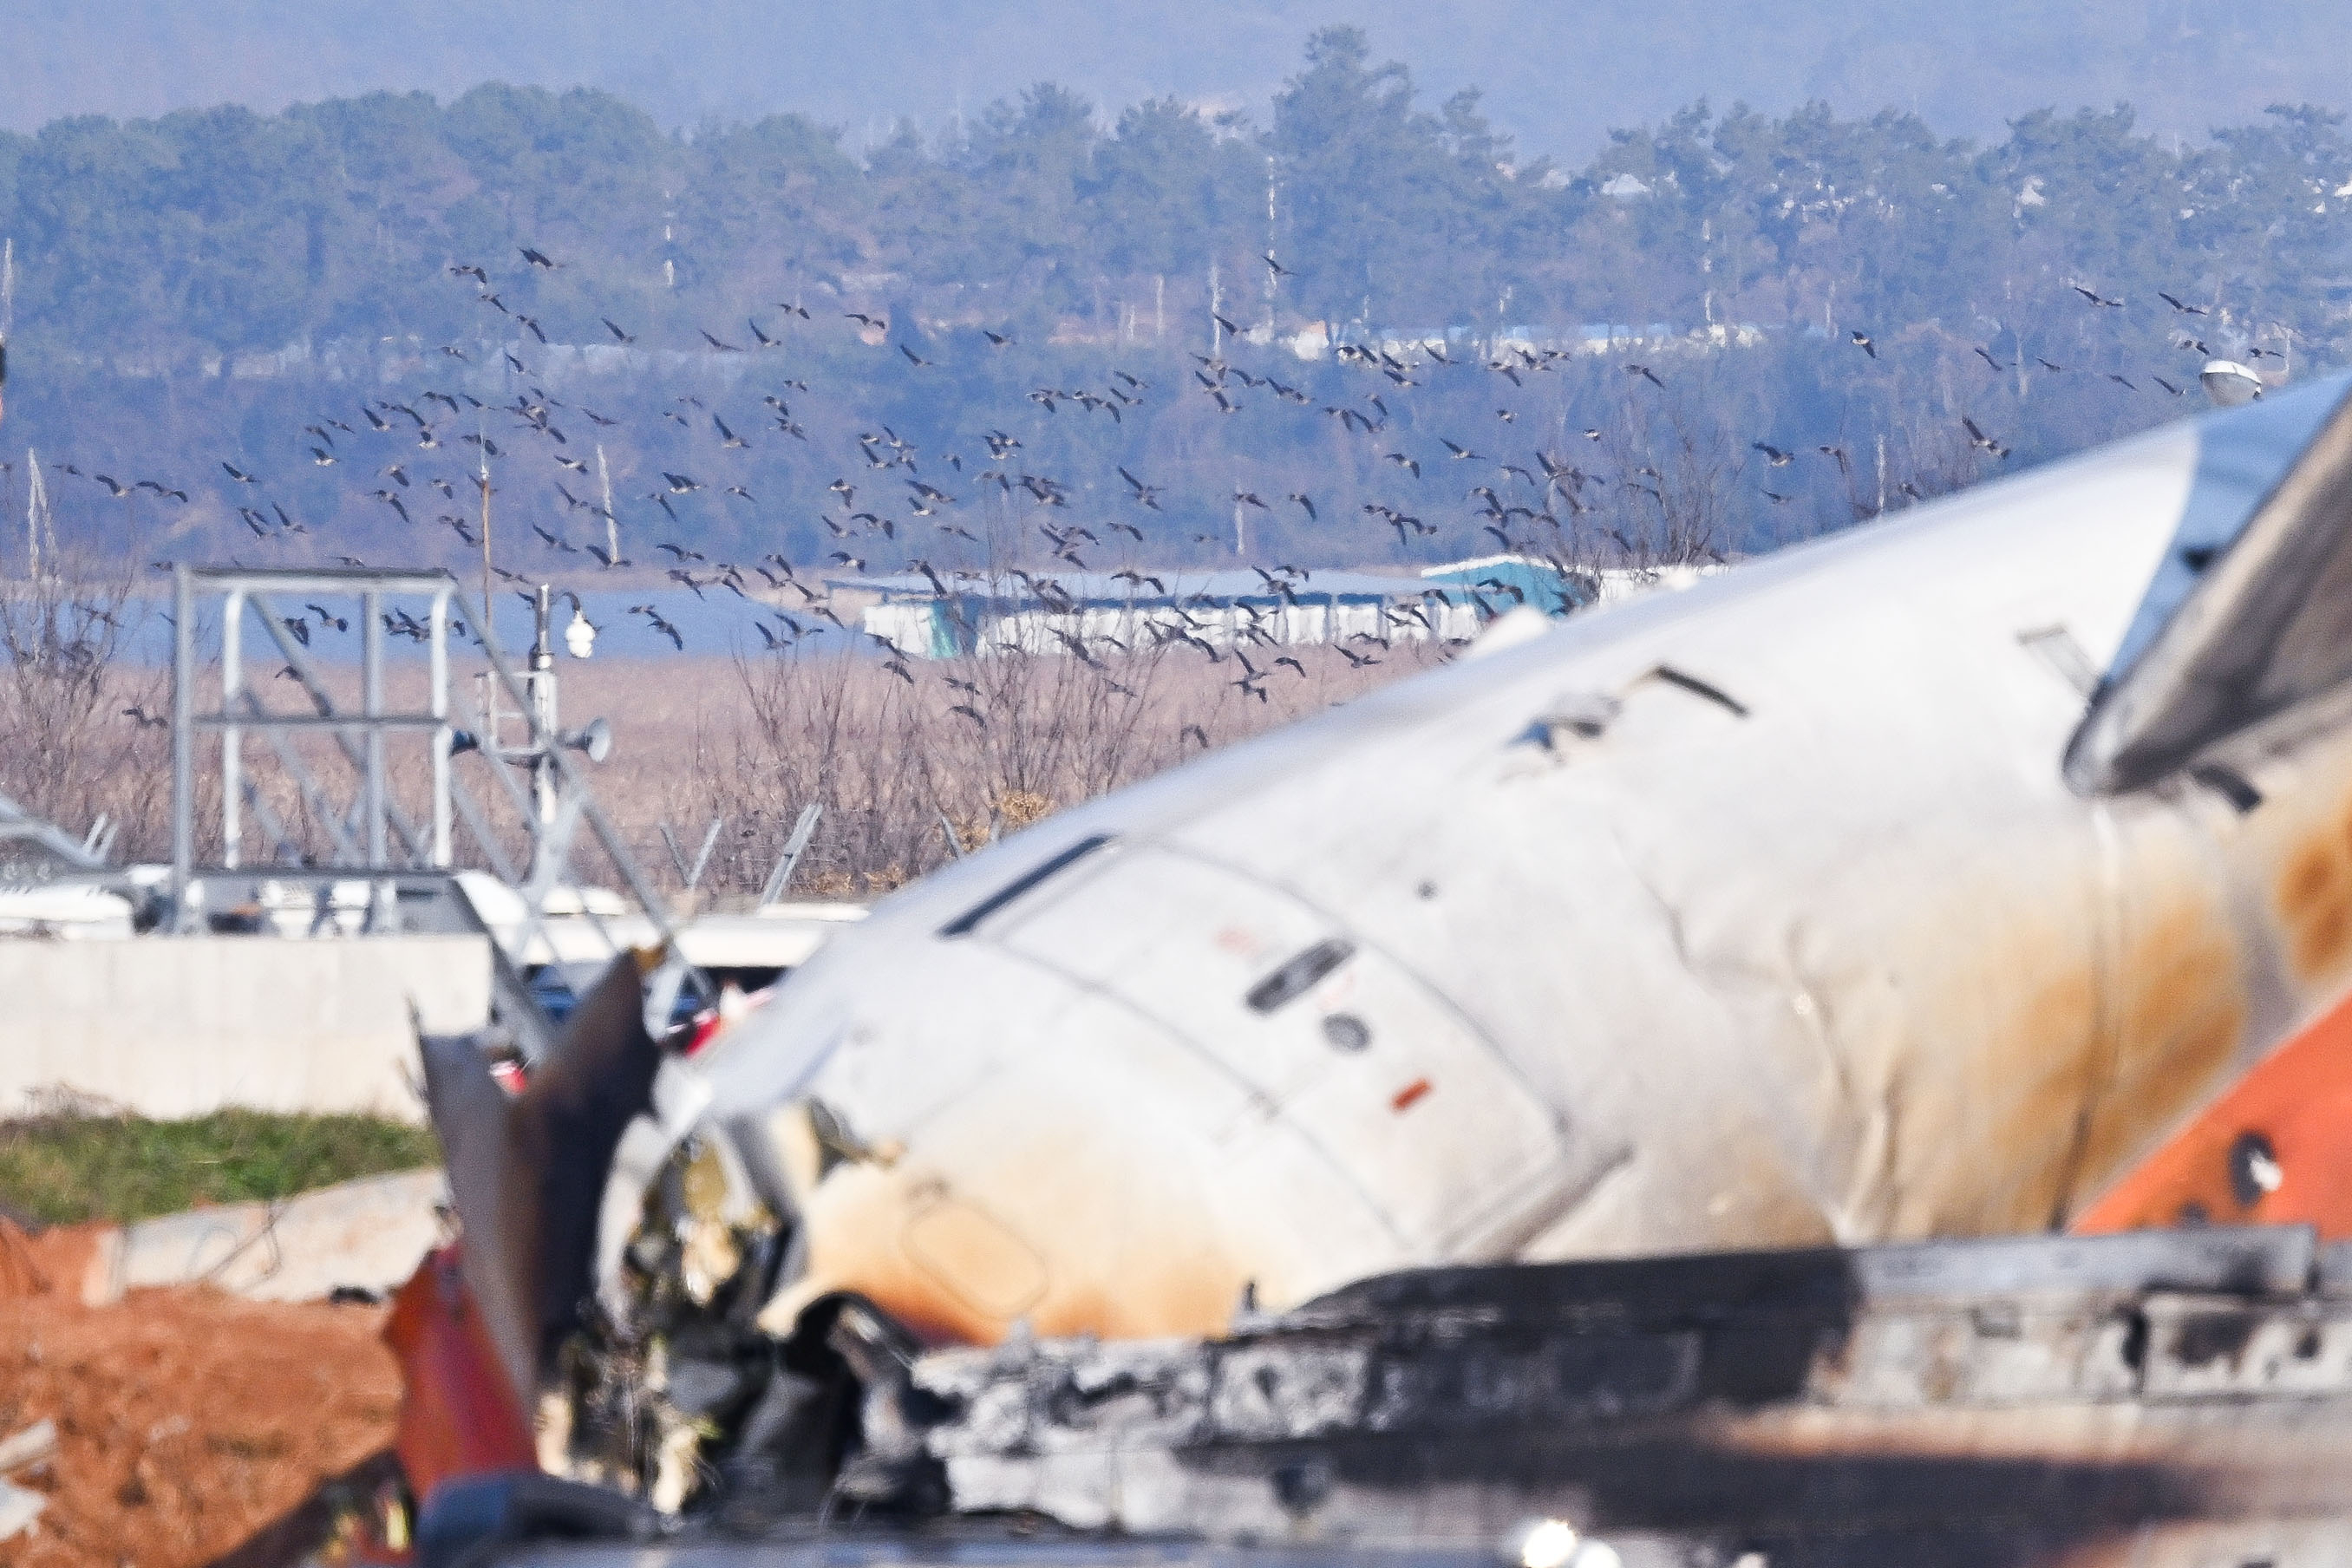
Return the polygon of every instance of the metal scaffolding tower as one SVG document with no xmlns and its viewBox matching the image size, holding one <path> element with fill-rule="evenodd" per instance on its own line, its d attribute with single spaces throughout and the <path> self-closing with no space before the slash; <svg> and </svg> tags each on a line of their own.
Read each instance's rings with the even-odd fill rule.
<svg viewBox="0 0 2352 1568">
<path fill-rule="evenodd" d="M 451 717 L 449 639 L 459 584 L 442 571 L 174 567 L 171 930 L 196 931 L 226 909 L 254 902 L 263 884 L 310 883 L 323 900 L 334 885 L 365 884 L 363 931 L 485 930 L 453 876 L 462 854 L 520 892 L 526 913 L 515 961 L 556 949 L 545 922 L 550 894 L 578 889 L 571 858 L 583 825 L 660 939 L 676 951 L 676 923 L 590 791 L 571 752 L 602 753 L 610 737 L 601 721 L 572 733 L 558 733 L 544 622 L 528 678 L 518 678 L 486 624 L 470 627 L 486 665 L 485 735 L 459 728 Z M 362 656 L 355 705 L 324 677 L 310 647 L 310 623 L 321 618 L 360 632 Z M 551 1033 L 519 974 L 493 942 L 502 1015 L 509 1015 L 527 1053 L 537 1056 Z M 392 701 L 388 642 L 395 637 L 420 644 L 425 669 L 422 697 Z M 478 752 L 510 810 L 503 834 L 454 766 L 456 757 Z M 246 748 L 263 741 L 299 803 L 289 820 L 260 788 Z M 199 860 L 199 805 L 206 755 L 217 756 L 218 856 Z M 394 775 L 423 763 L 423 815 L 403 807 Z M 255 627 L 282 668 L 257 682 L 246 644 Z M 200 693 L 207 660 L 218 667 L 218 702 Z M 280 679 L 289 682 L 296 708 L 271 705 Z M 333 742 L 324 758 L 300 742 L 322 734 Z M 523 727 L 512 744 L 499 731 L 511 720 Z M 620 948 L 591 913 L 609 954 Z M 530 847 L 520 863 L 509 848 L 518 839 Z"/>
</svg>

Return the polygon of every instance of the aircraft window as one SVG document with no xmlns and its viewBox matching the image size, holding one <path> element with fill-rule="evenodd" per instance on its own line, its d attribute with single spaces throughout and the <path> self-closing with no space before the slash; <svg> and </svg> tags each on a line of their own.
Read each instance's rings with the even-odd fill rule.
<svg viewBox="0 0 2352 1568">
<path fill-rule="evenodd" d="M 1347 1013 L 1332 1013 L 1322 1020 L 1322 1031 L 1327 1041 L 1336 1049 L 1351 1054 L 1362 1051 L 1370 1045 L 1370 1027 L 1357 1016 Z"/>
<path fill-rule="evenodd" d="M 968 935 L 983 921 L 1074 863 L 1111 842 L 1110 836 L 1095 835 L 1080 840 L 1021 876 L 940 930 L 943 938 Z"/>
<path fill-rule="evenodd" d="M 1317 943 L 1295 956 L 1251 989 L 1244 997 L 1249 1006 L 1260 1014 L 1269 1014 L 1307 991 L 1350 958 L 1354 951 L 1351 942 L 1336 938 Z"/>
</svg>

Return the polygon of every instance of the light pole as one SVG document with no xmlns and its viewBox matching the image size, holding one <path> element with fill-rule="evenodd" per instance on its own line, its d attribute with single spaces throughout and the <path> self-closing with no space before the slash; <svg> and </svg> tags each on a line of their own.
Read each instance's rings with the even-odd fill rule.
<svg viewBox="0 0 2352 1568">
<path fill-rule="evenodd" d="M 461 736 L 457 750 L 480 750 L 494 764 L 523 767 L 530 773 L 533 846 L 530 877 L 534 883 L 552 873 L 564 857 L 565 847 L 557 841 L 562 816 L 562 776 L 552 753 L 557 745 L 583 752 L 592 763 L 600 763 L 610 754 L 613 731 L 603 717 L 568 733 L 560 729 L 559 679 L 555 670 L 552 611 L 556 592 L 542 583 L 534 595 L 535 636 L 523 681 L 530 722 L 525 744 L 512 747 L 503 744 L 495 683 L 485 679 L 486 736 Z M 561 595 L 570 600 L 574 611 L 562 636 L 566 652 L 575 659 L 590 658 L 596 631 L 577 595 L 567 590 Z"/>
</svg>

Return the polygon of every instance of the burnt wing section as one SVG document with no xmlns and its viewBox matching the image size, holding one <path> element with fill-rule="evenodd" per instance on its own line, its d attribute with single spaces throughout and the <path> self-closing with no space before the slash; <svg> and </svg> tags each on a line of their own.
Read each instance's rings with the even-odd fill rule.
<svg viewBox="0 0 2352 1568">
<path fill-rule="evenodd" d="M 1667 1562 L 1727 1562 L 1757 1549 L 1776 1564 L 2053 1564 L 2142 1531 L 2326 1516 L 2340 1510 L 2352 1453 L 2352 1301 L 2336 1292 L 2307 1230 L 2178 1232 L 1422 1271 L 1370 1279 L 1215 1343 L 1033 1342 L 924 1357 L 914 1380 L 943 1413 L 926 1435 L 959 1512 L 1036 1511 L 1072 1526 L 1197 1533 L 1229 1543 L 1307 1539 L 1363 1550 L 1493 1551 L 1517 1521 L 1552 1516 L 1609 1539 L 1659 1543 Z"/>
<path fill-rule="evenodd" d="M 637 954 L 621 953 L 573 1014 L 555 1051 L 534 1070 L 526 1091 L 511 1100 L 492 1079 L 484 1052 L 470 1037 L 426 1038 L 420 1043 L 429 1106 L 464 1231 L 463 1269 L 519 1397 L 530 1409 L 558 1346 L 579 1324 L 581 1305 L 591 1294 L 600 1201 L 619 1140 L 631 1120 L 648 1106 L 661 1052 L 643 1026 L 643 968 Z"/>
</svg>

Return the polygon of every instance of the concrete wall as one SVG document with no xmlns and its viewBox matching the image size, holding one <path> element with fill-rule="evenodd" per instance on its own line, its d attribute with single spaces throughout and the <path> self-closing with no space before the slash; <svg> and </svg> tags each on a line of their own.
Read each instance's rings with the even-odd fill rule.
<svg viewBox="0 0 2352 1568">
<path fill-rule="evenodd" d="M 361 939 L 303 941 L 247 936 L 160 937 L 61 942 L 0 941 L 0 1117 L 20 1112 L 34 1091 L 60 1085 L 158 1118 L 198 1115 L 227 1105 L 290 1111 L 364 1112 L 422 1121 L 410 1009 L 415 1006 L 428 1032 L 454 1032 L 481 1026 L 489 1016 L 490 961 L 487 940 L 477 936 L 404 935 Z"/>
</svg>

